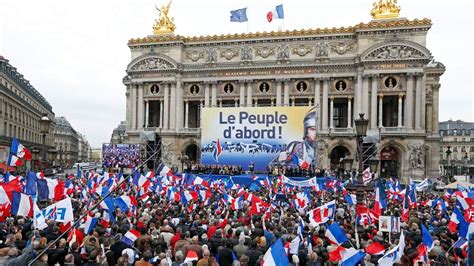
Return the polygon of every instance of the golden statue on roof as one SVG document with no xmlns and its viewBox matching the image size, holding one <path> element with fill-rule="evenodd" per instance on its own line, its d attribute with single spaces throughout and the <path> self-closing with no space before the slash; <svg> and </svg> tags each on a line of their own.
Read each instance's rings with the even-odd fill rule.
<svg viewBox="0 0 474 266">
<path fill-rule="evenodd" d="M 397 4 L 397 0 L 379 0 L 378 3 L 376 2 L 373 3 L 373 9 L 371 10 L 371 14 L 374 19 L 385 19 L 396 18 L 399 16 L 400 8 Z"/>
<path fill-rule="evenodd" d="M 163 6 L 159 9 L 155 4 L 155 8 L 160 12 L 159 20 L 155 20 L 155 23 L 153 27 L 153 31 L 155 35 L 165 34 L 169 34 L 174 33 L 175 28 L 175 24 L 173 22 L 174 18 L 172 17 L 168 17 L 169 10 L 172 2 L 172 0 L 170 0 L 168 4 Z"/>
</svg>

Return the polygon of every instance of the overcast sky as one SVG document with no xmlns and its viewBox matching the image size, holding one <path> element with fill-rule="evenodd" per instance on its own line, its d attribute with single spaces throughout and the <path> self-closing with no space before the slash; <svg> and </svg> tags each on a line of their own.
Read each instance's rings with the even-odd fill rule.
<svg viewBox="0 0 474 266">
<path fill-rule="evenodd" d="M 159 7 L 168 0 L 84 0 L 80 1 L 62 0 L 0 0 L 0 54 L 7 58 L 51 104 L 56 115 L 66 117 L 76 130 L 84 134 L 93 147 L 99 147 L 101 143 L 109 141 L 112 131 L 125 117 L 125 88 L 122 82 L 126 67 L 130 60 L 130 52 L 126 42 L 131 38 L 143 37 L 152 34 L 152 23 L 159 13 L 154 9 L 155 2 Z M 360 22 L 369 22 L 373 0 L 174 0 L 169 13 L 175 18 L 176 33 L 182 35 L 209 35 L 242 32 L 247 32 L 247 23 L 229 23 L 229 10 L 248 7 L 248 27 L 250 31 L 266 31 L 277 30 L 279 25 L 289 29 L 353 26 Z M 472 121 L 474 116 L 472 72 L 473 57 L 472 46 L 473 26 L 472 22 L 473 8 L 471 0 L 399 0 L 401 16 L 409 19 L 429 17 L 434 23 L 428 34 L 427 46 L 436 60 L 444 63 L 447 69 L 441 79 L 440 100 L 440 120 L 457 119 Z M 265 14 L 280 2 L 284 4 L 285 23 L 267 23 Z"/>
</svg>

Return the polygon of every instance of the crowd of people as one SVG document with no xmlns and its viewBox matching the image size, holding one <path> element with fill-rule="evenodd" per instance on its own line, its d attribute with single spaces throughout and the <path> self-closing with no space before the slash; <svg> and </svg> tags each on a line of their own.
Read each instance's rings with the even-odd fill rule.
<svg viewBox="0 0 474 266">
<path fill-rule="evenodd" d="M 467 265 L 468 249 L 454 245 L 459 238 L 459 230 L 448 230 L 449 219 L 457 205 L 457 196 L 453 194 L 437 195 L 429 191 L 416 193 L 416 207 L 410 209 L 409 219 L 400 223 L 400 231 L 389 234 L 379 230 L 377 219 L 369 219 L 359 223 L 355 205 L 351 204 L 345 196 L 349 193 L 340 182 L 329 179 L 326 187 L 297 188 L 286 185 L 279 176 L 271 179 L 270 183 L 253 190 L 235 184 L 231 186 L 217 181 L 210 184 L 184 182 L 175 176 L 155 177 L 144 174 L 152 182 L 145 197 L 137 197 L 137 206 L 128 212 L 116 207 L 108 212 L 101 207 L 93 209 L 94 204 L 98 202 L 103 194 L 97 193 L 90 186 L 92 178 L 101 178 L 95 175 L 72 178 L 74 189 L 65 195 L 72 199 L 75 221 L 88 210 L 92 210 L 91 215 L 99 220 L 88 234 L 83 224 L 56 241 L 33 265 L 196 265 L 200 266 L 223 265 L 267 265 L 264 256 L 275 243 L 281 241 L 286 250 L 285 262 L 290 265 L 338 265 L 341 259 L 338 249 L 355 247 L 365 252 L 365 256 L 358 264 L 367 266 L 376 265 L 384 254 L 399 244 L 401 231 L 405 237 L 399 265 L 452 265 Z M 6 217 L 0 224 L 0 265 L 25 265 L 64 232 L 68 226 L 46 218 L 47 226 L 43 231 L 34 229 L 32 217 L 16 217 Z M 315 225 L 307 214 L 317 207 L 332 201 L 336 204 L 334 216 L 325 223 Z M 402 216 L 404 198 L 387 198 L 387 205 L 381 215 L 398 217 Z M 328 237 L 327 228 L 331 223 L 338 223 L 348 238 L 344 243 L 336 244 Z M 143 187 L 130 180 L 115 189 L 114 196 L 137 195 Z M 424 259 L 419 248 L 422 241 L 422 225 L 426 226 L 435 243 Z M 375 191 L 365 191 L 362 196 L 362 204 L 369 209 L 375 208 Z M 176 199 L 176 191 L 195 191 L 207 195 L 203 198 Z M 369 254 L 366 247 L 378 242 L 383 248 L 383 253 Z M 131 243 L 123 240 L 135 229 L 140 235 Z M 432 202 L 443 198 L 444 208 L 433 207 Z M 295 239 L 301 237 L 297 250 L 288 248 Z M 106 212 L 114 216 L 115 221 L 109 223 L 104 217 Z M 256 198 L 268 208 L 255 209 Z M 308 195 L 303 205 L 294 202 L 301 199 L 302 194 Z M 39 202 L 39 207 L 43 208 L 53 202 Z M 120 182 L 118 175 L 106 175 L 110 178 L 117 178 L 116 183 Z M 232 199 L 240 199 L 237 207 Z"/>
<path fill-rule="evenodd" d="M 140 149 L 138 144 L 103 144 L 102 154 L 103 166 L 107 168 L 111 167 L 116 168 L 133 168 L 139 165 L 141 157 L 140 156 Z"/>
</svg>

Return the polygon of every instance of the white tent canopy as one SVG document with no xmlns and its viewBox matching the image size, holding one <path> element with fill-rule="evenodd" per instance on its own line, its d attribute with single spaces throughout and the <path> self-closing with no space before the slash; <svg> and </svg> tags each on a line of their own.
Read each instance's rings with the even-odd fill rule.
<svg viewBox="0 0 474 266">
<path fill-rule="evenodd" d="M 474 187 L 474 184 L 468 182 L 460 181 L 456 181 L 454 182 L 449 184 L 441 188 L 444 189 L 457 189 L 458 187 L 458 185 L 463 187 L 468 188 Z"/>
</svg>

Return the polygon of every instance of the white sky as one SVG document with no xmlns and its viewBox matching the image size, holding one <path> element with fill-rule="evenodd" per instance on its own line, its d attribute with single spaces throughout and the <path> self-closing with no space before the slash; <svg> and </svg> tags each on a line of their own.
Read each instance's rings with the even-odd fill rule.
<svg viewBox="0 0 474 266">
<path fill-rule="evenodd" d="M 131 38 L 143 37 L 152 34 L 152 23 L 159 13 L 154 9 L 155 2 L 159 7 L 168 0 L 84 0 L 80 1 L 62 0 L 0 0 L 0 54 L 9 60 L 51 104 L 56 115 L 66 117 L 76 130 L 84 134 L 93 147 L 99 147 L 101 143 L 109 141 L 112 131 L 125 117 L 125 88 L 122 82 L 126 67 L 130 60 L 130 52 L 126 42 Z M 283 3 L 285 15 L 284 28 L 291 29 L 353 26 L 360 22 L 369 22 L 373 0 L 180 0 L 174 0 L 169 13 L 175 18 L 176 33 L 182 35 L 209 35 L 242 32 L 247 31 L 247 23 L 229 23 L 230 10 L 247 7 L 248 25 L 250 31 L 276 31 L 281 22 L 267 23 L 265 14 L 277 4 Z M 434 23 L 428 34 L 427 45 L 436 60 L 444 63 L 447 69 L 441 79 L 440 100 L 440 120 L 455 119 L 473 121 L 474 116 L 472 31 L 473 5 L 470 0 L 399 0 L 401 16 L 409 19 L 429 17 Z"/>
</svg>

